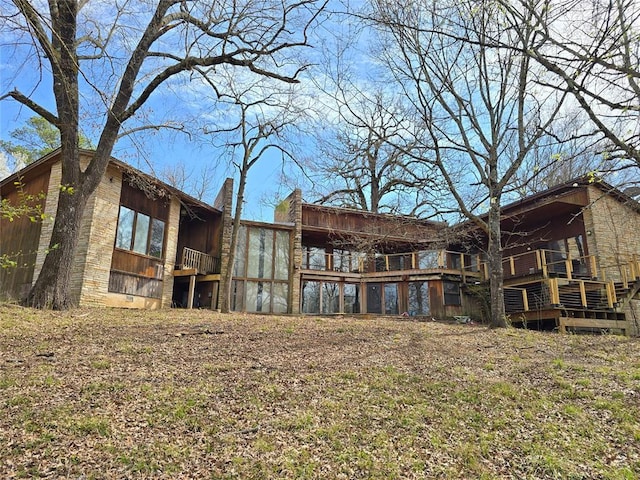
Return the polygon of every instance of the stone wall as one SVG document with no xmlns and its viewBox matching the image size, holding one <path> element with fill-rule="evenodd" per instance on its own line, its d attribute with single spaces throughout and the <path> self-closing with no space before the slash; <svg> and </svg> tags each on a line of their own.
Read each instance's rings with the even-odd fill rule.
<svg viewBox="0 0 640 480">
<path fill-rule="evenodd" d="M 76 259 L 71 279 L 73 295 L 81 306 L 98 305 L 104 305 L 108 289 L 112 257 L 117 227 L 122 181 L 122 173 L 114 167 L 109 166 L 98 187 L 90 197 L 82 221 Z"/>
<path fill-rule="evenodd" d="M 292 267 L 289 302 L 289 308 L 291 313 L 300 314 L 301 277 L 302 257 L 302 194 L 300 189 L 296 189 L 287 199 L 289 203 L 287 217 L 287 221 L 294 224 L 292 243 Z"/>
<path fill-rule="evenodd" d="M 230 307 L 229 302 L 229 287 L 226 282 L 228 271 L 228 261 L 231 250 L 231 244 L 233 224 L 233 180 L 227 177 L 216 202 L 217 208 L 222 207 L 223 214 L 222 221 L 222 230 L 220 256 L 220 283 L 218 293 L 218 299 L 217 303 L 218 307 L 224 311 L 228 311 Z M 211 308 L 213 309 L 216 302 L 212 299 L 212 304 Z"/>
<path fill-rule="evenodd" d="M 629 262 L 635 256 L 640 257 L 640 241 L 638 241 L 638 232 L 640 232 L 640 213 L 632 207 L 630 203 L 626 203 L 604 192 L 598 187 L 590 185 L 588 189 L 589 206 L 585 208 L 583 213 L 588 250 L 590 255 L 597 255 L 600 279 L 604 276 L 607 280 L 621 281 L 621 266 Z"/>
<path fill-rule="evenodd" d="M 171 201 L 166 235 L 165 256 L 163 282 L 162 307 L 167 308 L 171 307 L 173 292 L 174 277 L 173 274 L 176 262 L 177 249 L 180 215 L 181 206 L 179 200 L 174 196 Z"/>
<path fill-rule="evenodd" d="M 33 276 L 33 284 L 36 281 L 42 268 L 51 239 L 55 217 L 57 210 L 62 174 L 62 164 L 60 160 L 52 164 L 50 174 L 44 209 L 45 218 L 43 221 L 38 245 L 34 271 Z"/>
</svg>

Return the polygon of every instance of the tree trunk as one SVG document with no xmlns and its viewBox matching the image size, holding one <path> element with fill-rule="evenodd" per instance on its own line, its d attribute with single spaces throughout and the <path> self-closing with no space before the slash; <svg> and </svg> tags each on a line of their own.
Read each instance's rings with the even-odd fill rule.
<svg viewBox="0 0 640 480">
<path fill-rule="evenodd" d="M 70 285 L 82 218 L 86 204 L 86 199 L 74 189 L 72 193 L 61 191 L 50 243 L 41 271 L 26 300 L 26 305 L 38 308 L 52 308 L 58 310 L 67 309 L 75 306 L 75 299 L 71 298 Z"/>
<path fill-rule="evenodd" d="M 507 327 L 504 299 L 502 253 L 500 219 L 500 203 L 498 198 L 492 197 L 488 217 L 488 227 L 489 231 L 488 240 L 488 262 L 490 279 L 490 297 L 491 317 L 489 323 L 490 328 L 503 328 Z"/>
</svg>

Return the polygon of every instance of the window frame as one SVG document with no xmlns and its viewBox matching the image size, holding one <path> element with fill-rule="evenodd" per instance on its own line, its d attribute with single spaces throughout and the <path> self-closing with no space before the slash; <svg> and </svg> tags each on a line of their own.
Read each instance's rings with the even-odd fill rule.
<svg viewBox="0 0 640 480">
<path fill-rule="evenodd" d="M 119 207 L 118 218 L 116 228 L 116 237 L 114 241 L 114 249 L 127 252 L 133 254 L 160 260 L 164 260 L 166 252 L 167 221 L 161 219 L 139 211 L 122 204 Z M 130 226 L 131 230 L 128 231 L 129 237 L 129 247 L 125 248 L 120 240 L 121 222 L 123 209 L 133 213 L 133 220 Z M 136 242 L 138 234 L 138 223 L 139 215 L 145 216 L 148 220 L 146 228 L 146 237 L 144 240 L 144 252 L 134 249 L 138 243 Z M 160 256 L 156 256 L 151 253 L 153 242 L 153 231 L 156 224 L 163 224 L 162 239 L 162 243 L 160 249 Z"/>
</svg>

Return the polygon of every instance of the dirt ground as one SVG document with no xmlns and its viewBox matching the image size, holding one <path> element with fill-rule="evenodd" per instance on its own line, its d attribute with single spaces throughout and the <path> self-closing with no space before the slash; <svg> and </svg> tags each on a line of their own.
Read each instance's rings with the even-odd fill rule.
<svg viewBox="0 0 640 480">
<path fill-rule="evenodd" d="M 223 314 L 196 310 L 135 311 L 116 309 L 81 309 L 64 312 L 39 311 L 0 304 L 0 478 L 430 478 L 640 478 L 640 340 L 613 335 L 585 336 L 509 329 L 492 331 L 481 325 L 459 325 L 402 318 L 303 317 Z"/>
</svg>

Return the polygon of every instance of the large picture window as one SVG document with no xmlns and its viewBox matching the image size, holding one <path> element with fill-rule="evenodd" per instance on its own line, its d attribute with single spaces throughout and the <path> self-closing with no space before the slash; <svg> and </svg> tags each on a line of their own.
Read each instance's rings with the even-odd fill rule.
<svg viewBox="0 0 640 480">
<path fill-rule="evenodd" d="M 289 254 L 290 236 L 290 231 L 242 225 L 240 229 L 236 251 L 233 274 L 234 280 L 234 288 L 232 292 L 231 307 L 235 311 L 287 313 L 288 307 L 290 258 Z"/>
<path fill-rule="evenodd" d="M 116 248 L 127 250 L 157 258 L 162 258 L 164 242 L 165 222 L 142 213 L 133 210 L 121 205 L 119 216 L 116 238 Z"/>
</svg>

